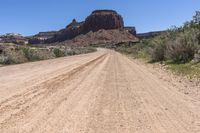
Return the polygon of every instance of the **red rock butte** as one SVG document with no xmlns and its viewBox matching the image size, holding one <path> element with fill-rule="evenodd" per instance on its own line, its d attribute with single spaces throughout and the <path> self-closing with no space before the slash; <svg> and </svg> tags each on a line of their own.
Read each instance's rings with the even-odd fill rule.
<svg viewBox="0 0 200 133">
<path fill-rule="evenodd" d="M 86 21 L 78 22 L 77 23 L 76 19 L 73 19 L 71 23 L 66 26 L 66 28 L 65 28 L 53 33 L 51 37 L 49 36 L 48 32 L 46 32 L 47 36 L 46 40 L 44 40 L 45 36 L 43 36 L 43 40 L 42 41 L 46 43 L 61 42 L 66 40 L 70 40 L 80 35 L 89 33 L 90 31 L 95 32 L 99 31 L 100 30 L 125 30 L 127 31 L 134 36 L 136 35 L 136 32 L 135 27 L 124 27 L 124 22 L 122 16 L 115 11 L 113 10 L 95 10 L 84 20 Z M 40 40 L 38 39 L 41 35 L 35 35 L 33 39 L 32 38 L 33 44 L 35 40 L 36 42 L 37 44 Z"/>
<path fill-rule="evenodd" d="M 84 30 L 93 31 L 97 31 L 101 29 L 109 30 L 110 29 L 120 29 L 124 27 L 124 24 L 123 19 L 116 11 L 110 10 L 95 10 L 97 11 L 93 11 L 91 15 L 87 17 L 85 23 L 84 22 L 84 26 L 86 29 Z"/>
</svg>

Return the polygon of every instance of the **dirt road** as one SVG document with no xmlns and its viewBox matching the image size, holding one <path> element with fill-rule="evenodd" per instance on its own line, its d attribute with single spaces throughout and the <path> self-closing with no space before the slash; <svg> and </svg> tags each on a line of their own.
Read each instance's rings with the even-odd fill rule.
<svg viewBox="0 0 200 133">
<path fill-rule="evenodd" d="M 44 61 L 4 67 L 0 67 L 0 133 L 200 133 L 200 102 L 189 96 L 181 93 L 173 86 L 164 82 L 146 69 L 146 66 L 139 65 L 121 54 L 108 50 L 99 50 L 98 52 L 89 54 Z"/>
</svg>

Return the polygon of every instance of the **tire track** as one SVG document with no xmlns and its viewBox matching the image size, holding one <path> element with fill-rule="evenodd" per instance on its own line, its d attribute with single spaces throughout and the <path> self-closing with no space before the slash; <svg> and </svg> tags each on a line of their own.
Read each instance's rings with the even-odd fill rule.
<svg viewBox="0 0 200 133">
<path fill-rule="evenodd" d="M 97 66 L 101 61 L 105 59 L 106 55 L 103 55 L 99 57 L 82 65 L 75 68 L 71 71 L 58 76 L 42 83 L 32 88 L 34 90 L 30 90 L 27 92 L 23 93 L 23 94 L 14 96 L 14 100 L 13 98 L 11 98 L 14 103 L 9 103 L 9 99 L 7 105 L 0 108 L 0 118 L 4 118 L 0 123 L 0 129 L 6 125 L 10 124 L 9 123 L 8 121 L 12 121 L 12 119 L 15 120 L 17 116 L 18 118 L 23 115 L 24 118 L 25 116 L 25 114 L 35 107 L 39 105 L 38 104 L 46 98 L 57 91 L 58 86 L 64 85 L 62 84 L 68 82 L 69 82 L 77 75 L 85 69 L 90 66 L 94 64 L 94 66 L 88 70 L 89 72 Z M 25 94 L 31 94 L 27 96 L 23 95 Z M 69 93 L 69 94 L 72 93 L 73 89 Z M 7 118 L 5 118 L 3 117 L 7 116 Z M 35 94 L 37 95 L 32 95 Z M 6 113 L 7 115 L 4 114 Z"/>
<path fill-rule="evenodd" d="M 55 71 L 48 71 L 49 73 L 45 76 L 53 76 L 50 78 L 44 79 L 43 82 L 35 83 L 27 80 L 26 83 L 33 83 L 33 85 L 26 87 L 25 91 L 20 91 L 11 97 L 6 98 L 6 100 L 0 102 L 0 133 L 53 133 L 57 132 L 66 133 L 131 133 L 135 132 L 138 133 L 200 133 L 200 102 L 192 98 L 180 93 L 171 85 L 167 84 L 157 77 L 152 74 L 145 66 L 141 66 L 124 56 L 111 50 L 103 50 L 96 54 L 89 54 L 83 58 L 80 56 L 73 59 L 78 59 L 66 67 L 63 65 L 57 69 L 50 67 Z M 47 68 L 42 66 L 37 66 L 42 68 L 33 71 L 33 72 Z"/>
</svg>

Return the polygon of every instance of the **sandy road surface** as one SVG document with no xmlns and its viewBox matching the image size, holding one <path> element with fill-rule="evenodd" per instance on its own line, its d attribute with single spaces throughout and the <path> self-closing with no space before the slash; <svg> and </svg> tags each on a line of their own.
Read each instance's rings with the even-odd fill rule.
<svg viewBox="0 0 200 133">
<path fill-rule="evenodd" d="M 84 55 L 24 64 L 5 67 L 0 67 L 0 133 L 77 133 L 200 133 L 200 102 L 192 98 L 177 91 L 177 89 L 163 81 L 148 71 L 144 66 L 140 66 L 121 54 L 108 50 L 99 50 L 98 52 Z"/>
</svg>

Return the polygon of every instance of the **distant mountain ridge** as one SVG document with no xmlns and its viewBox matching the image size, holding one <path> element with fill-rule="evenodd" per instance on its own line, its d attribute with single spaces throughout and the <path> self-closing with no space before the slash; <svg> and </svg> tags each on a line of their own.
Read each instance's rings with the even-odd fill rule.
<svg viewBox="0 0 200 133">
<path fill-rule="evenodd" d="M 139 39 L 146 39 L 160 35 L 166 32 L 167 31 L 151 31 L 153 32 L 139 33 L 136 35 Z"/>
</svg>

